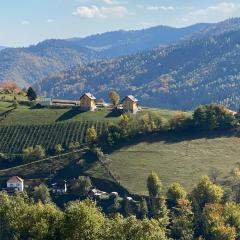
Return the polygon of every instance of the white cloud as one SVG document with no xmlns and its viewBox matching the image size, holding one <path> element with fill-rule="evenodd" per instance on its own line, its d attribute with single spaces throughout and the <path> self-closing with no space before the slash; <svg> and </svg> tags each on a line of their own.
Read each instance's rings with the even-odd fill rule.
<svg viewBox="0 0 240 240">
<path fill-rule="evenodd" d="M 92 4 L 101 3 L 108 5 L 124 5 L 128 3 L 128 1 L 118 0 L 75 0 L 75 2 L 82 3 L 88 3 Z"/>
<path fill-rule="evenodd" d="M 205 8 L 193 10 L 188 14 L 182 18 L 186 22 L 199 21 L 197 22 L 204 21 L 217 21 L 222 20 L 227 18 L 239 16 L 240 12 L 240 4 L 235 3 L 231 2 L 222 2 L 215 5 L 212 5 Z"/>
<path fill-rule="evenodd" d="M 110 5 L 114 5 L 119 4 L 119 2 L 114 0 L 102 0 L 103 2 L 104 3 Z"/>
<path fill-rule="evenodd" d="M 56 21 L 52 19 L 47 19 L 46 23 L 47 22 L 48 23 L 52 23 Z"/>
<path fill-rule="evenodd" d="M 94 5 L 92 6 L 82 6 L 77 8 L 75 12 L 73 12 L 74 15 L 78 15 L 79 16 L 89 18 L 93 18 L 97 17 L 98 18 L 117 17 L 123 17 L 127 14 L 128 10 L 124 7 L 122 6 L 104 7 L 98 7 Z"/>
<path fill-rule="evenodd" d="M 214 14 L 221 14 L 219 13 L 226 14 L 231 14 L 229 15 L 236 13 L 240 11 L 240 4 L 236 4 L 231 2 L 223 2 L 216 5 L 210 6 L 204 9 L 199 9 L 191 12 L 190 15 L 195 16 L 206 16 Z"/>
<path fill-rule="evenodd" d="M 147 6 L 146 9 L 152 11 L 174 11 L 175 9 L 175 7 L 171 6 Z"/>
<path fill-rule="evenodd" d="M 23 25 L 29 25 L 31 23 L 29 21 L 25 20 L 24 20 L 20 23 Z"/>
</svg>

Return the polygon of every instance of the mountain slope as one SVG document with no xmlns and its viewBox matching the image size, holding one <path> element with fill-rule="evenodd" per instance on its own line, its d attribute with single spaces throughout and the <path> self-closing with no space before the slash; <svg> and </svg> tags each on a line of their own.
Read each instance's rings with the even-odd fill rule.
<svg viewBox="0 0 240 240">
<path fill-rule="evenodd" d="M 86 63 L 97 59 L 101 59 L 134 53 L 172 43 L 179 41 L 179 40 L 202 30 L 209 26 L 209 24 L 197 24 L 192 26 L 180 29 L 162 26 L 152 28 L 144 30 L 132 31 L 116 31 L 92 36 L 81 39 L 53 40 L 47 40 L 40 43 L 35 46 L 31 46 L 27 48 L 11 48 L 0 51 L 0 82 L 7 79 L 13 80 L 21 86 L 26 86 L 49 75 L 54 74 L 62 70 L 81 63 Z"/>
<path fill-rule="evenodd" d="M 36 45 L 25 48 L 8 48 L 0 51 L 0 82 L 7 79 L 13 80 L 18 84 L 22 86 L 26 86 L 42 79 L 49 75 L 53 75 L 63 70 L 79 64 L 85 64 L 95 60 L 106 59 L 137 53 L 159 47 L 164 47 L 169 45 L 178 43 L 185 40 L 194 39 L 199 39 L 217 35 L 234 30 L 240 30 L 240 18 L 236 18 L 213 24 L 197 24 L 183 28 L 175 28 L 164 26 L 153 27 L 148 29 L 133 31 L 117 31 L 100 34 L 80 39 L 54 40 L 46 40 Z"/>
<path fill-rule="evenodd" d="M 25 86 L 32 83 L 37 80 L 41 79 L 49 75 L 53 74 L 77 64 L 81 64 L 87 62 L 96 58 L 95 52 L 83 47 L 75 47 L 71 46 L 66 47 L 64 44 L 65 42 L 58 41 L 58 44 L 54 44 L 54 40 L 50 43 L 46 41 L 46 42 L 27 48 L 11 48 L 5 49 L 0 52 L 0 82 L 7 79 L 14 80 L 18 85 Z"/>
<path fill-rule="evenodd" d="M 132 54 L 142 51 L 156 48 L 174 43 L 187 38 L 207 29 L 211 24 L 207 24 L 202 23 L 182 28 L 177 28 L 165 26 L 160 26 L 152 27 L 147 29 L 131 31 L 116 31 L 99 34 L 87 37 L 83 39 L 75 39 L 69 40 L 82 46 L 87 47 L 94 50 L 99 52 L 103 58 L 114 57 Z"/>
<path fill-rule="evenodd" d="M 77 66 L 52 77 L 39 82 L 33 86 L 40 92 L 48 96 L 77 98 L 85 91 L 91 91 L 98 97 L 107 97 L 107 92 L 111 89 L 115 89 L 120 92 L 122 96 L 130 93 L 135 95 L 143 105 L 159 106 L 161 107 L 181 109 L 192 109 L 198 105 L 213 102 L 223 103 L 234 109 L 238 109 L 240 82 L 240 31 L 235 31 L 206 39 L 200 39 L 183 42 L 183 43 L 165 48 L 148 51 L 135 55 L 97 62 L 82 66 Z"/>
</svg>

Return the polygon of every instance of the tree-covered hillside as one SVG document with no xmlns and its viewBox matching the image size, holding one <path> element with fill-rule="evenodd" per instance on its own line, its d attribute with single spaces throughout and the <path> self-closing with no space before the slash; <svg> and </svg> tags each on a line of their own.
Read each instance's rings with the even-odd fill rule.
<svg viewBox="0 0 240 240">
<path fill-rule="evenodd" d="M 48 42 L 44 42 L 37 45 L 26 48 L 8 48 L 0 51 L 0 82 L 4 80 L 11 80 L 15 81 L 18 85 L 22 86 L 26 86 L 32 83 L 37 80 L 41 79 L 49 75 L 57 73 L 63 69 L 68 68 L 74 65 L 79 64 L 86 63 L 86 61 L 93 60 L 96 58 L 95 54 L 92 50 L 82 47 L 77 48 L 71 45 L 66 46 L 63 42 L 58 41 L 55 45 L 53 41 Z"/>
<path fill-rule="evenodd" d="M 177 42 L 181 39 L 188 37 L 208 27 L 210 24 L 197 24 L 184 28 L 176 28 L 161 26 L 151 28 L 143 30 L 131 31 L 118 31 L 99 34 L 83 38 L 76 38 L 63 40 L 55 39 L 46 40 L 36 45 L 25 48 L 9 48 L 0 52 L 0 82 L 7 79 L 15 81 L 18 85 L 25 86 L 36 81 L 75 65 L 89 62 L 98 59 L 102 59 L 135 53 L 148 49 L 152 49 L 164 45 Z"/>
<path fill-rule="evenodd" d="M 98 97 L 106 97 L 107 93 L 110 89 L 114 89 L 120 92 L 122 96 L 130 93 L 136 96 L 143 105 L 159 106 L 161 107 L 181 109 L 191 109 L 199 105 L 214 102 L 222 103 L 236 110 L 239 106 L 239 89 L 240 67 L 239 63 L 240 57 L 240 31 L 233 31 L 217 36 L 213 36 L 206 39 L 198 39 L 188 41 L 162 49 L 158 49 L 116 59 L 102 61 L 93 63 L 83 66 L 76 66 L 57 75 L 38 82 L 35 86 L 40 92 L 50 96 L 67 97 L 75 98 L 85 91 L 91 91 Z"/>
</svg>

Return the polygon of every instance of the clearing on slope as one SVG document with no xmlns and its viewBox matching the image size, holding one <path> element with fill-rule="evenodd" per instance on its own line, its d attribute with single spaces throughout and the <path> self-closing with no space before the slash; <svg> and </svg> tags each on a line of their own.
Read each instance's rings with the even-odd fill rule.
<svg viewBox="0 0 240 240">
<path fill-rule="evenodd" d="M 125 147 L 119 150 L 115 151 L 109 155 L 110 169 L 115 176 L 120 180 L 121 184 L 131 192 L 136 193 L 146 194 L 146 180 L 148 175 L 153 171 L 157 172 L 161 177 L 165 190 L 172 182 L 179 182 L 182 184 L 189 190 L 194 186 L 203 175 L 209 174 L 212 169 L 217 169 L 220 173 L 220 178 L 222 179 L 227 176 L 239 161 L 240 149 L 240 141 L 238 137 L 234 136 L 226 136 L 219 134 L 214 134 L 202 136 L 187 136 L 171 133 L 167 133 L 154 137 L 149 137 L 140 142 Z M 96 172 L 94 168 L 88 171 L 94 176 Z"/>
</svg>

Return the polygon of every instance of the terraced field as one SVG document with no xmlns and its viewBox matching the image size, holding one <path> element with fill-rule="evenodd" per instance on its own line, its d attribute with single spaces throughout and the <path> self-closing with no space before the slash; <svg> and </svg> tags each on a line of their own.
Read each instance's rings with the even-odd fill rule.
<svg viewBox="0 0 240 240">
<path fill-rule="evenodd" d="M 85 142 L 86 131 L 89 127 L 94 126 L 99 135 L 106 126 L 106 122 L 92 121 L 82 121 L 78 122 L 57 123 L 45 125 L 24 125 L 12 126 L 0 127 L 0 152 L 7 153 L 21 153 L 24 148 L 37 145 L 42 145 L 45 149 L 49 149 L 53 148 L 56 144 L 60 144 L 63 146 L 68 147 L 70 143 L 74 143 L 77 142 L 81 144 Z"/>
<path fill-rule="evenodd" d="M 38 109 L 20 105 L 17 109 L 13 109 L 12 103 L 0 102 L 0 152 L 7 153 L 21 153 L 23 149 L 30 146 L 41 145 L 46 149 L 52 148 L 55 144 L 61 144 L 67 147 L 70 143 L 75 142 L 84 143 L 87 128 L 94 126 L 99 134 L 104 130 L 108 123 L 118 121 L 121 115 L 108 111 L 107 109 L 103 109 L 96 112 L 81 112 L 79 108 L 55 109 L 44 108 Z M 171 118 L 175 113 L 174 111 L 155 109 L 145 109 L 144 113 L 149 111 L 159 115 L 166 119 Z"/>
</svg>

